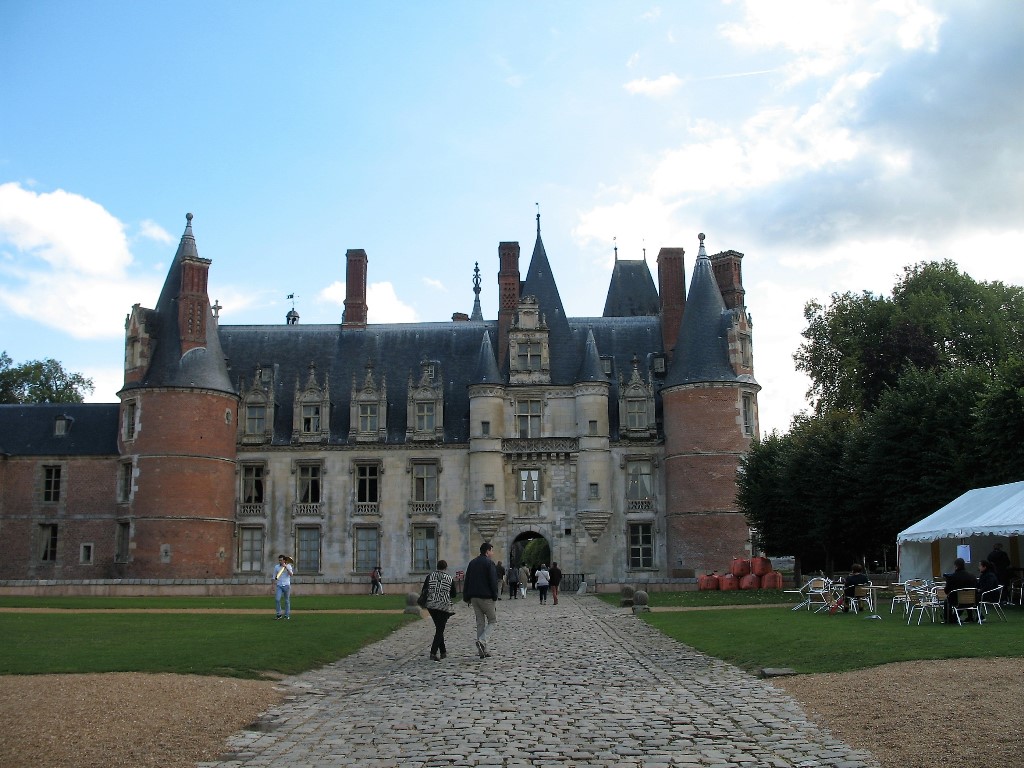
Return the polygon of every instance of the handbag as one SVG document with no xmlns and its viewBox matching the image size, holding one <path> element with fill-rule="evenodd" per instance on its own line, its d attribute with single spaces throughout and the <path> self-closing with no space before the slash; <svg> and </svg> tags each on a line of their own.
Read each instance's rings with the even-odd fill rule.
<svg viewBox="0 0 1024 768">
<path fill-rule="evenodd" d="M 428 598 L 429 574 L 424 581 L 419 597 L 417 599 L 417 605 L 422 608 L 426 608 Z"/>
</svg>

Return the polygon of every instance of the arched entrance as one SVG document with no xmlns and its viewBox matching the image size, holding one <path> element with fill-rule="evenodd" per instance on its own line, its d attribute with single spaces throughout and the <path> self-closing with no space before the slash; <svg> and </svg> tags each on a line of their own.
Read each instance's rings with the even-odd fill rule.
<svg viewBox="0 0 1024 768">
<path fill-rule="evenodd" d="M 543 535 L 535 531 L 524 531 L 515 538 L 509 549 L 509 564 L 517 567 L 525 564 L 532 570 L 542 563 L 549 564 L 551 557 L 550 545 Z"/>
</svg>

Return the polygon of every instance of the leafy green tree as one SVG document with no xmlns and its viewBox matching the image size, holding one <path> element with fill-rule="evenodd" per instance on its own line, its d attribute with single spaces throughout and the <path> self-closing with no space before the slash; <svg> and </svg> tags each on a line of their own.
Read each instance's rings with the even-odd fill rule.
<svg viewBox="0 0 1024 768">
<path fill-rule="evenodd" d="M 546 539 L 539 537 L 528 542 L 523 550 L 521 559 L 523 564 L 531 568 L 537 567 L 541 564 L 550 564 L 550 548 Z"/>
<path fill-rule="evenodd" d="M 65 371 L 59 362 L 51 358 L 26 362 L 15 367 L 11 358 L 5 352 L 0 352 L 0 403 L 9 404 L 52 403 L 64 403 L 83 402 L 85 395 L 94 392 L 93 381 L 78 373 L 70 373 Z"/>
<path fill-rule="evenodd" d="M 977 476 L 978 484 L 983 486 L 1000 484 L 1024 480 L 1024 358 L 1017 358 L 1004 364 L 978 400 L 975 409 L 976 423 L 974 431 L 974 454 L 978 459 Z"/>
</svg>

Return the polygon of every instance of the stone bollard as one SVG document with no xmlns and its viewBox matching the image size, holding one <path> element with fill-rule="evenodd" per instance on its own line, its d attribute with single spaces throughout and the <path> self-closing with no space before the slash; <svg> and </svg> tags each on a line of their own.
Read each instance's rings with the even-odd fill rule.
<svg viewBox="0 0 1024 768">
<path fill-rule="evenodd" d="M 634 615 L 641 613 L 650 611 L 649 604 L 649 597 L 647 592 L 642 590 L 636 590 L 634 597 L 633 611 Z"/>
<path fill-rule="evenodd" d="M 578 595 L 585 595 L 587 591 L 587 586 L 588 586 L 586 581 L 581 581 L 576 593 Z"/>
<path fill-rule="evenodd" d="M 632 607 L 634 604 L 634 588 L 628 585 L 625 585 L 621 587 L 620 607 Z"/>
<path fill-rule="evenodd" d="M 421 610 L 417 603 L 420 594 L 413 592 L 407 592 L 406 597 L 406 606 L 403 612 L 405 614 L 421 615 Z"/>
</svg>

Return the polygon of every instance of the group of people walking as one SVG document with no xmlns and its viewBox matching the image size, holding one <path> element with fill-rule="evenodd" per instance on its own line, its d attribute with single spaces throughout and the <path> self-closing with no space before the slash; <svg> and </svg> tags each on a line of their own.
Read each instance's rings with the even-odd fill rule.
<svg viewBox="0 0 1024 768">
<path fill-rule="evenodd" d="M 541 605 L 546 604 L 549 592 L 554 605 L 558 603 L 558 589 L 563 574 L 554 562 L 550 569 L 543 563 L 534 572 L 525 566 L 506 568 L 493 560 L 494 548 L 488 541 L 480 545 L 479 555 L 471 561 L 466 568 L 463 587 L 463 601 L 473 609 L 476 623 L 476 651 L 481 659 L 491 656 L 489 640 L 497 621 L 496 602 L 501 600 L 505 585 L 512 599 L 525 596 L 525 585 L 532 582 L 536 587 Z M 430 656 L 433 661 L 446 657 L 444 630 L 448 619 L 454 611 L 451 600 L 456 592 L 450 576 L 444 572 L 448 564 L 439 560 L 437 569 L 425 578 L 423 589 L 427 596 L 426 606 L 435 626 L 435 634 L 432 642 Z M 439 587 L 445 594 L 435 609 L 431 601 L 432 587 L 435 579 L 443 579 L 446 575 L 448 587 Z"/>
</svg>

